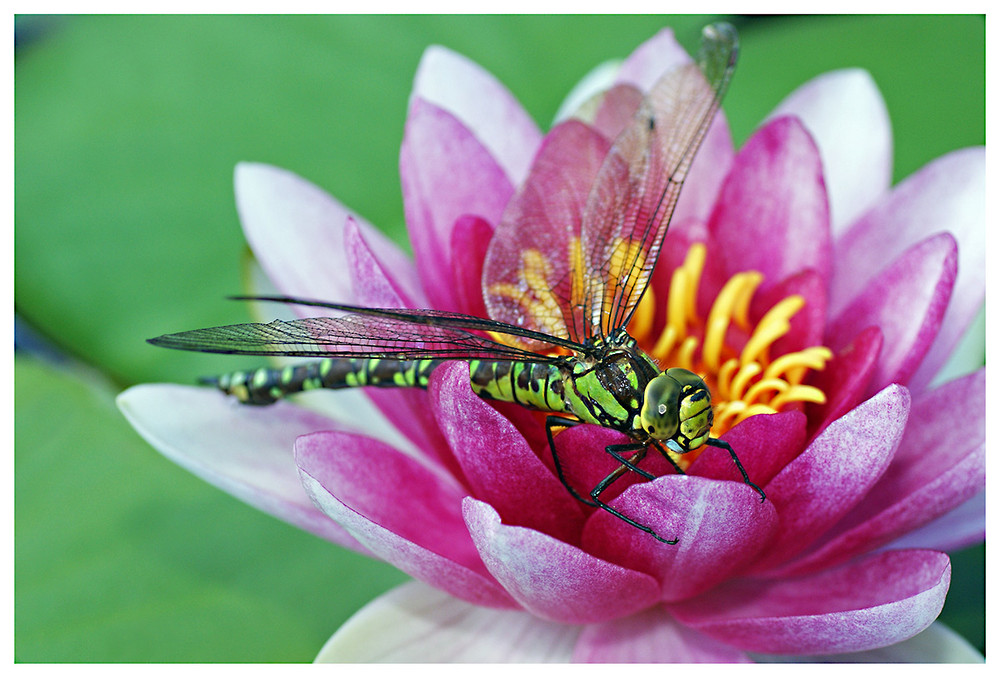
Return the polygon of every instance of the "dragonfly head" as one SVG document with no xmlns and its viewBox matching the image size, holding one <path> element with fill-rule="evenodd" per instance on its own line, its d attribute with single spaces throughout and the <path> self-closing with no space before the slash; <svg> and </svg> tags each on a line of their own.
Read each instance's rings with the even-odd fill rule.
<svg viewBox="0 0 1000 678">
<path fill-rule="evenodd" d="M 655 440 L 674 440 L 685 452 L 697 449 L 709 438 L 714 416 L 711 404 L 711 394 L 704 381 L 694 373 L 682 368 L 670 368 L 650 380 L 645 389 L 643 403 L 640 413 L 640 422 L 644 431 Z"/>
</svg>

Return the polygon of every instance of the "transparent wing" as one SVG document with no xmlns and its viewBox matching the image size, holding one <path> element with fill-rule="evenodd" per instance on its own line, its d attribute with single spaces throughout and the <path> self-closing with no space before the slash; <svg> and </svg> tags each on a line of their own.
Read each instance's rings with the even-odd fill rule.
<svg viewBox="0 0 1000 678">
<path fill-rule="evenodd" d="M 248 323 L 193 330 L 149 339 L 150 343 L 163 347 L 203 352 L 250 355 L 274 355 L 308 357 L 367 357 L 409 359 L 486 359 L 549 362 L 556 360 L 554 356 L 542 355 L 511 345 L 519 338 L 535 341 L 554 339 L 522 328 L 460 314 L 424 310 L 376 309 L 280 297 L 266 297 L 257 299 L 324 307 L 348 313 L 336 318 L 322 317 L 264 323 Z M 583 348 L 572 342 L 560 341 L 560 345 L 572 352 Z M 498 341 L 474 332 L 492 333 Z"/>
<path fill-rule="evenodd" d="M 661 77 L 646 96 L 628 127 L 619 135 L 600 168 L 582 216 L 582 261 L 585 272 L 582 304 L 586 319 L 586 337 L 604 337 L 625 326 L 648 284 L 684 180 L 698 148 L 720 104 L 736 62 L 738 41 L 735 29 L 727 24 L 713 24 L 704 29 L 697 63 L 680 66 Z"/>
</svg>

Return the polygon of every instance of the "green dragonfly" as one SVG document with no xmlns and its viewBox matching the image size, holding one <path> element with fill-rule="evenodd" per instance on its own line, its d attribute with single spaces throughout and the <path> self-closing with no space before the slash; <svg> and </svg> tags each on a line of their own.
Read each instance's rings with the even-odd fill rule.
<svg viewBox="0 0 1000 678">
<path fill-rule="evenodd" d="M 629 471 L 651 481 L 657 477 L 638 466 L 652 447 L 684 474 L 671 452 L 680 455 L 707 445 L 728 450 L 743 479 L 764 501 L 765 493 L 751 481 L 731 445 L 710 436 L 713 416 L 710 390 L 699 376 L 683 368 L 661 369 L 625 330 L 648 284 L 686 174 L 720 104 L 736 62 L 737 34 L 727 23 L 705 27 L 697 61 L 674 68 L 661 77 L 636 107 L 598 163 L 585 205 L 561 197 L 566 191 L 542 198 L 522 187 L 507 207 L 488 249 L 482 277 L 488 319 L 445 311 L 363 307 L 286 297 L 238 297 L 322 308 L 337 312 L 334 316 L 214 327 L 166 335 L 148 341 L 162 347 L 226 354 L 313 357 L 321 360 L 285 367 L 236 372 L 205 380 L 246 404 L 265 405 L 291 394 L 317 388 L 382 387 L 427 387 L 430 375 L 443 362 L 458 360 L 468 363 L 471 389 L 481 397 L 548 412 L 545 428 L 557 475 L 568 491 L 581 502 L 608 512 L 666 544 L 676 543 L 600 499 L 603 492 Z M 604 448 L 620 464 L 585 496 L 568 483 L 552 432 L 582 424 L 594 424 L 625 433 L 632 441 Z M 531 171 L 542 172 L 558 149 L 540 150 Z M 585 128 L 576 120 L 562 124 Z"/>
</svg>

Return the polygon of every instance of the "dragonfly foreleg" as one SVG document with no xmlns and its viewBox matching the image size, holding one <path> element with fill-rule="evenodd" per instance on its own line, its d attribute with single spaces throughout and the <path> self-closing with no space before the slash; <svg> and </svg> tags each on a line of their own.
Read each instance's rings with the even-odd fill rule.
<svg viewBox="0 0 1000 678">
<path fill-rule="evenodd" d="M 762 504 L 765 500 L 766 496 L 763 490 L 749 479 L 748 475 L 731 445 L 729 443 L 719 439 L 709 438 L 706 442 L 707 445 L 727 450 L 734 462 L 737 468 L 741 474 L 744 482 L 755 490 L 760 494 Z"/>
</svg>

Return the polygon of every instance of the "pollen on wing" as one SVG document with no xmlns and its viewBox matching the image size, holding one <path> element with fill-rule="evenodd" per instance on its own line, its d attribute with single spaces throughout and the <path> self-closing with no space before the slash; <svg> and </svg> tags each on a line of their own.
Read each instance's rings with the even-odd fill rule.
<svg viewBox="0 0 1000 678">
<path fill-rule="evenodd" d="M 763 279 L 760 273 L 749 271 L 736 274 L 722 288 L 705 318 L 699 316 L 695 305 L 706 256 L 706 247 L 697 242 L 689 250 L 684 263 L 673 274 L 668 296 L 666 324 L 657 338 L 651 332 L 656 305 L 651 289 L 647 291 L 629 327 L 630 332 L 660 365 L 684 367 L 701 375 L 712 390 L 715 415 L 712 433 L 716 438 L 749 416 L 801 407 L 806 402 L 823 403 L 827 397 L 819 389 L 803 383 L 811 371 L 824 369 L 832 354 L 828 347 L 816 346 L 776 357 L 770 355 L 774 343 L 789 332 L 791 318 L 806 304 L 801 296 L 793 295 L 780 300 L 752 327 L 749 318 L 749 309 L 753 296 Z M 745 338 L 741 346 L 730 346 L 735 337 Z"/>
</svg>

